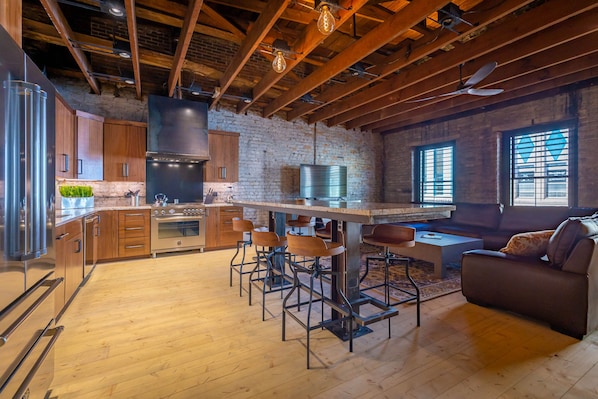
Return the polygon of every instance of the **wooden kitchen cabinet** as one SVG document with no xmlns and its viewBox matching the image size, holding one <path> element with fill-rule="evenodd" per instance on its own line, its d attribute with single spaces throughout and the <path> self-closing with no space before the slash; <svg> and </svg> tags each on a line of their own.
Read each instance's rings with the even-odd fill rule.
<svg viewBox="0 0 598 399">
<path fill-rule="evenodd" d="M 84 262 L 83 241 L 83 228 L 81 218 L 57 227 L 55 231 L 56 235 L 55 243 L 56 259 L 55 273 L 56 277 L 64 277 L 64 283 L 56 289 L 55 308 L 57 317 L 63 311 L 73 297 L 80 285 L 83 279 L 83 266 Z"/>
<path fill-rule="evenodd" d="M 205 162 L 204 171 L 204 182 L 238 182 L 239 156 L 239 133 L 210 130 L 208 135 L 210 160 Z"/>
<path fill-rule="evenodd" d="M 237 241 L 243 239 L 243 233 L 233 231 L 232 226 L 232 219 L 236 217 L 242 219 L 243 217 L 243 208 L 234 206 L 212 206 L 206 208 L 206 250 L 230 248 L 236 247 Z"/>
<path fill-rule="evenodd" d="M 76 111 L 77 143 L 77 179 L 103 180 L 103 128 L 104 118 L 99 116 L 80 111 Z"/>
<path fill-rule="evenodd" d="M 119 218 L 118 211 L 99 211 L 99 225 L 98 248 L 98 262 L 103 261 L 115 260 L 119 255 L 118 250 L 119 246 L 118 235 L 118 226 Z"/>
<path fill-rule="evenodd" d="M 104 181 L 124 181 L 145 182 L 146 178 L 146 123 L 129 121 L 115 120 L 104 120 Z"/>
<path fill-rule="evenodd" d="M 135 257 L 146 256 L 150 256 L 150 210 L 138 209 L 133 209 L 129 210 L 122 210 L 118 211 L 118 254 L 119 258 Z"/>
<path fill-rule="evenodd" d="M 72 179 L 76 178 L 76 169 L 75 165 L 76 161 L 75 142 L 75 113 L 61 97 L 57 93 L 56 98 L 56 107 L 55 112 L 56 116 L 55 127 L 56 134 L 55 167 L 55 173 L 57 177 Z"/>
</svg>

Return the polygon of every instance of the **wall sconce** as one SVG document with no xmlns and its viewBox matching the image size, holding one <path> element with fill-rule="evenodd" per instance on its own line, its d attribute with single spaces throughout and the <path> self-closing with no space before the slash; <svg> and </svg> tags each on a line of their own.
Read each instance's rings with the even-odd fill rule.
<svg viewBox="0 0 598 399">
<path fill-rule="evenodd" d="M 275 54 L 275 57 L 272 63 L 273 70 L 278 73 L 281 73 L 285 71 L 287 64 L 283 53 L 291 51 L 288 45 L 285 40 L 279 39 L 275 39 L 272 45 L 273 50 L 273 54 Z"/>
</svg>

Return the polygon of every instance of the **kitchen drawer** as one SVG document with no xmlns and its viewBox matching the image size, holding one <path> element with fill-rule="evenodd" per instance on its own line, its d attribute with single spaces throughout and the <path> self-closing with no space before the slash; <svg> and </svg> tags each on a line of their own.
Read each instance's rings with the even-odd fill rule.
<svg viewBox="0 0 598 399">
<path fill-rule="evenodd" d="M 231 230 L 232 232 L 232 219 L 235 218 L 243 219 L 243 207 L 230 207 L 226 206 L 220 208 L 220 225 Z"/>
<path fill-rule="evenodd" d="M 119 226 L 136 227 L 147 227 L 149 230 L 149 219 L 150 215 L 149 210 L 137 210 L 131 211 L 127 210 L 125 211 L 119 211 Z"/>
<path fill-rule="evenodd" d="M 145 237 L 123 238 L 119 239 L 119 257 L 125 257 L 144 256 L 150 254 L 150 240 L 149 236 Z"/>
<path fill-rule="evenodd" d="M 80 233 L 83 233 L 83 224 L 80 218 L 71 222 L 69 222 L 65 224 L 56 228 L 57 232 L 56 235 L 59 236 L 59 235 L 64 233 L 69 235 L 70 236 L 74 236 Z"/>
</svg>

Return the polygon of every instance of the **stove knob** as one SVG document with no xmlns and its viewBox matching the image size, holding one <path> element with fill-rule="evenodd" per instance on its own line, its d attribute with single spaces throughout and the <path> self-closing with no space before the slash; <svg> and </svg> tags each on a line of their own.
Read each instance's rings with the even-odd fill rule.
<svg viewBox="0 0 598 399">
<path fill-rule="evenodd" d="M 166 211 L 165 213 L 165 210 L 161 210 L 161 214 L 164 215 L 165 215 Z"/>
<path fill-rule="evenodd" d="M 159 215 L 159 211 L 157 210 L 155 210 L 154 213 L 154 215 L 157 215 L 155 216 Z"/>
</svg>

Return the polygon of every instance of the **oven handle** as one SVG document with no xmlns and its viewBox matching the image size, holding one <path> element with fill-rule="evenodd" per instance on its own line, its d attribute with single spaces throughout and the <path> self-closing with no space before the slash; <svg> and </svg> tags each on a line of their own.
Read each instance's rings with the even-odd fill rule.
<svg viewBox="0 0 598 399">
<path fill-rule="evenodd" d="M 154 219 L 159 222 L 164 221 L 185 221 L 200 220 L 204 219 L 202 215 L 195 215 L 193 216 L 173 216 L 159 217 L 153 216 Z"/>
</svg>

